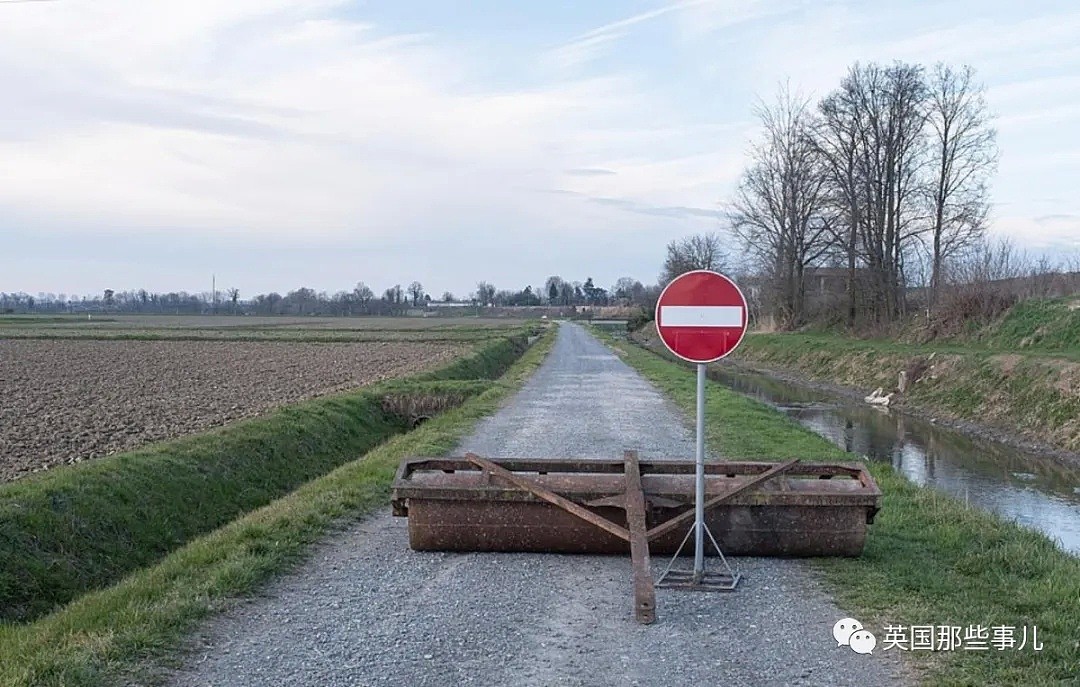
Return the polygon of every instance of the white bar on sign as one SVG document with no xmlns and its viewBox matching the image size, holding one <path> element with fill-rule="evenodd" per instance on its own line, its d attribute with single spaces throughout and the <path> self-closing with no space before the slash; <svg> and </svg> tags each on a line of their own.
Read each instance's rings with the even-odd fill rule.
<svg viewBox="0 0 1080 687">
<path fill-rule="evenodd" d="M 743 308 L 739 306 L 661 306 L 660 313 L 661 326 L 668 327 L 686 326 L 707 327 L 741 327 L 743 323 Z"/>
</svg>

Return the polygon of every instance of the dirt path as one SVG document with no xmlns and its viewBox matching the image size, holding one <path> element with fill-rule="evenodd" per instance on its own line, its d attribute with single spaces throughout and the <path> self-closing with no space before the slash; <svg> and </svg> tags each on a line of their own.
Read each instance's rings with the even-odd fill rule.
<svg viewBox="0 0 1080 687">
<path fill-rule="evenodd" d="M 361 523 L 321 547 L 303 569 L 273 585 L 264 597 L 210 623 L 182 670 L 172 676 L 174 685 L 670 685 L 687 684 L 860 686 L 894 684 L 901 673 L 893 652 L 864 656 L 837 646 L 830 632 L 835 621 L 848 614 L 831 603 L 805 562 L 768 559 L 734 559 L 745 578 L 733 594 L 700 594 L 659 590 L 657 623 L 646 628 L 633 622 L 629 558 L 522 554 L 452 554 L 412 552 L 408 547 L 404 520 L 382 514 Z M 637 448 L 644 457 L 691 457 L 693 435 L 675 409 L 638 375 L 577 325 L 563 325 L 553 352 L 534 377 L 503 409 L 483 422 L 461 448 L 495 456 L 618 456 L 626 448 Z"/>
</svg>

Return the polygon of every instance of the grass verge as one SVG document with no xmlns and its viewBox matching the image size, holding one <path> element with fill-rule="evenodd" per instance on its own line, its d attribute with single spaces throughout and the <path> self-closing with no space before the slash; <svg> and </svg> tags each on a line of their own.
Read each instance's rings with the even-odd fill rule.
<svg viewBox="0 0 1080 687">
<path fill-rule="evenodd" d="M 0 487 L 0 621 L 24 621 L 36 618 L 92 589 L 109 585 L 134 570 L 153 563 L 198 535 L 206 533 L 363 454 L 395 434 L 407 430 L 409 418 L 394 411 L 401 408 L 429 409 L 428 416 L 487 388 L 470 380 L 493 379 L 503 374 L 525 349 L 524 337 L 496 339 L 439 370 L 287 407 L 260 418 L 233 424 L 218 430 L 153 445 L 133 451 L 44 472 Z"/>
<path fill-rule="evenodd" d="M 973 334 L 976 340 L 1000 348 L 1040 350 L 1048 352 L 1071 351 L 1076 355 L 1080 346 L 1080 299 L 1074 298 L 1034 299 L 1021 302 L 1012 307 L 1006 315 L 997 322 Z"/>
<path fill-rule="evenodd" d="M 853 559 L 815 559 L 838 602 L 878 635 L 880 652 L 885 625 L 1016 626 L 1019 644 L 1020 628 L 1037 626 L 1043 651 L 1033 651 L 1030 644 L 1023 650 L 905 652 L 905 656 L 928 685 L 1074 685 L 1080 675 L 1080 560 L 1061 551 L 1047 537 L 966 505 L 937 491 L 912 484 L 886 464 L 868 464 L 884 494 L 882 510 L 871 527 L 864 555 Z M 711 382 L 707 388 L 706 431 L 712 445 L 731 458 L 783 459 L 788 457 L 851 461 L 853 456 L 838 449 L 784 415 Z M 630 364 L 690 414 L 695 402 L 694 372 L 632 344 L 615 342 L 609 336 L 606 341 Z"/>
<path fill-rule="evenodd" d="M 388 503 L 390 485 L 399 460 L 410 455 L 439 455 L 452 449 L 482 417 L 489 414 L 538 367 L 554 342 L 554 327 L 520 357 L 490 389 L 408 433 L 395 437 L 359 459 L 348 463 L 277 500 L 195 540 L 164 558 L 159 564 L 135 572 L 115 586 L 86 595 L 33 624 L 0 626 L 0 685 L 41 687 L 108 684 L 130 679 L 139 666 L 171 654 L 201 619 L 223 608 L 301 560 L 310 545 L 345 523 Z"/>
</svg>

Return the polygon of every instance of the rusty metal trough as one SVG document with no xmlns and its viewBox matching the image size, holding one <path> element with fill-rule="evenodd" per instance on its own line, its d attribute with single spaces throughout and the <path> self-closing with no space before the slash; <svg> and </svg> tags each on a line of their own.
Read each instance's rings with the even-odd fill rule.
<svg viewBox="0 0 1080 687">
<path fill-rule="evenodd" d="M 623 460 L 508 459 L 488 460 L 472 454 L 457 458 L 408 458 L 401 463 L 392 489 L 393 514 L 407 517 L 411 549 L 425 550 L 626 554 L 629 549 L 633 557 L 638 620 L 651 623 L 654 614 L 649 554 L 674 554 L 694 522 L 694 461 L 673 460 L 639 461 L 636 453 L 627 450 Z M 881 492 L 863 465 L 790 462 L 723 462 L 706 464 L 705 522 L 726 554 L 762 556 L 857 556 L 863 551 L 867 528 L 880 508 Z"/>
</svg>

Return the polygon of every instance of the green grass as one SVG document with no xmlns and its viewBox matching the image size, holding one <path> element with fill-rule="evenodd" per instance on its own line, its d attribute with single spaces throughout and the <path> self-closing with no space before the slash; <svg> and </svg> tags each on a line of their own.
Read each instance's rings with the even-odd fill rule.
<svg viewBox="0 0 1080 687">
<path fill-rule="evenodd" d="M 115 586 L 88 594 L 33 624 L 0 626 L 0 685 L 11 686 L 59 687 L 112 684 L 121 680 L 145 682 L 156 664 L 172 656 L 201 619 L 236 602 L 237 597 L 250 594 L 271 578 L 301 561 L 312 544 L 334 530 L 379 507 L 387 507 L 390 485 L 399 460 L 410 455 L 441 455 L 452 449 L 482 417 L 494 411 L 505 397 L 522 384 L 545 357 L 554 339 L 554 328 L 516 362 L 492 388 L 406 434 L 399 435 L 363 456 L 267 505 L 187 544 L 154 566 L 139 570 Z"/>
<path fill-rule="evenodd" d="M 62 316 L 20 315 L 0 315 L 0 325 L 18 325 L 20 326 L 27 325 L 57 323 L 71 323 L 77 321 L 77 316 Z M 99 320 L 97 321 L 111 322 L 116 321 L 111 319 Z"/>
<path fill-rule="evenodd" d="M 217 431 L 153 445 L 130 452 L 60 468 L 0 486 L 0 621 L 31 620 L 88 591 L 111 584 L 130 572 L 157 561 L 196 536 L 212 530 L 353 459 L 407 428 L 406 419 L 392 414 L 383 397 L 413 394 L 461 400 L 487 387 L 462 380 L 498 378 L 521 354 L 526 343 L 521 337 L 498 339 L 438 370 L 352 392 L 287 407 L 263 417 L 230 425 Z"/>
<path fill-rule="evenodd" d="M 883 508 L 870 528 L 865 552 L 860 558 L 815 559 L 815 563 L 840 605 L 877 633 L 886 625 L 1037 626 L 1044 651 L 1006 651 L 906 652 L 908 661 L 930 685 L 1075 685 L 1080 677 L 1080 560 L 1061 551 L 1047 537 L 966 505 L 937 491 L 912 484 L 886 464 L 868 464 L 883 493 Z M 707 389 L 706 431 L 711 449 L 733 458 L 783 459 L 789 457 L 851 461 L 855 459 L 780 413 L 710 382 Z M 625 360 L 666 393 L 687 413 L 693 412 L 695 383 L 693 372 L 632 344 L 618 344 L 609 339 Z"/>
<path fill-rule="evenodd" d="M 1080 306 L 1080 299 L 1065 299 L 1029 300 L 1018 303 L 998 322 L 977 333 L 975 339 L 992 347 L 1045 352 L 1080 351 Z"/>
</svg>

